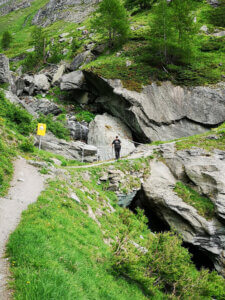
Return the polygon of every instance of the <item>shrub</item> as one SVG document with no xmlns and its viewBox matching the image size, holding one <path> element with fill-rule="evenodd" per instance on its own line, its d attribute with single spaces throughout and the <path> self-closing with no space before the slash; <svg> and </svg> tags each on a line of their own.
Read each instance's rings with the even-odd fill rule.
<svg viewBox="0 0 225 300">
<path fill-rule="evenodd" d="M 34 152 L 34 147 L 33 140 L 29 139 L 25 139 L 20 145 L 20 149 L 25 152 Z"/>
<path fill-rule="evenodd" d="M 45 115 L 41 115 L 38 120 L 40 123 L 44 123 L 47 125 L 47 129 L 51 131 L 55 136 L 62 139 L 69 140 L 70 134 L 69 130 L 65 127 L 64 123 L 60 121 L 57 121 L 53 120 L 53 116 L 54 115 L 50 114 L 46 116 Z"/>
<path fill-rule="evenodd" d="M 95 118 L 95 115 L 92 113 L 88 111 L 81 111 L 76 114 L 76 119 L 78 122 L 82 122 L 83 121 L 89 123 Z"/>
<path fill-rule="evenodd" d="M 115 271 L 135 282 L 139 283 L 142 289 L 153 299 L 166 299 L 162 296 L 167 294 L 169 299 L 209 299 L 214 298 L 223 300 L 225 296 L 224 279 L 214 272 L 210 273 L 205 270 L 197 271 L 192 261 L 187 249 L 182 247 L 182 239 L 178 236 L 171 232 L 153 234 L 149 232 L 143 238 L 139 238 L 138 232 L 146 230 L 146 219 L 140 211 L 138 212 L 139 224 L 132 218 L 131 212 L 125 210 L 120 214 L 120 218 L 124 225 L 124 230 L 118 232 L 117 240 L 113 246 L 113 252 L 112 265 Z"/>
<path fill-rule="evenodd" d="M 26 111 L 18 106 L 15 105 L 9 102 L 5 97 L 2 91 L 0 91 L 0 116 L 6 118 L 7 123 L 11 128 L 15 129 L 20 133 L 24 135 L 28 135 L 35 130 L 35 123 L 33 120 L 32 116 Z"/>
<path fill-rule="evenodd" d="M 1 42 L 1 45 L 3 50 L 8 50 L 6 49 L 10 48 L 10 45 L 12 41 L 12 35 L 7 31 L 6 30 L 3 34 Z"/>
</svg>

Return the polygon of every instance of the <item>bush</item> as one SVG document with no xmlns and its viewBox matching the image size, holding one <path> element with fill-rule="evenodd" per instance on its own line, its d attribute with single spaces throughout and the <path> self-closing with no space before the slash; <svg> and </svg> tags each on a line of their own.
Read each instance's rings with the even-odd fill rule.
<svg viewBox="0 0 225 300">
<path fill-rule="evenodd" d="M 29 139 L 25 139 L 20 145 L 21 146 L 19 146 L 22 151 L 27 152 L 34 152 L 34 145 L 33 140 Z"/>
<path fill-rule="evenodd" d="M 12 41 L 12 35 L 7 31 L 6 30 L 3 34 L 1 42 L 1 46 L 3 50 L 8 50 L 6 49 L 10 48 L 10 45 Z"/>
<path fill-rule="evenodd" d="M 125 226 L 123 231 L 118 232 L 117 242 L 113 246 L 113 255 L 112 264 L 115 271 L 135 282 L 139 283 L 142 289 L 153 299 L 165 299 L 162 295 L 168 294 L 170 299 L 209 299 L 214 298 L 223 300 L 225 296 L 224 279 L 214 272 L 210 273 L 205 270 L 197 271 L 191 260 L 188 250 L 182 247 L 182 239 L 174 233 L 170 232 L 154 234 L 149 232 L 144 238 L 139 238 L 138 232 L 146 227 L 146 220 L 142 213 L 138 210 L 139 225 L 132 218 L 132 213 L 126 210 L 121 213 L 120 218 Z"/>
<path fill-rule="evenodd" d="M 15 105 L 9 102 L 5 97 L 2 91 L 0 91 L 0 116 L 6 118 L 7 123 L 11 128 L 15 129 L 20 133 L 27 136 L 28 135 L 32 132 L 34 131 L 36 125 L 35 124 L 31 115 L 26 111 L 18 106 Z"/>
<path fill-rule="evenodd" d="M 81 111 L 76 114 L 76 119 L 78 122 L 82 122 L 83 121 L 89 123 L 95 118 L 95 115 L 92 113 L 88 111 Z"/>
<path fill-rule="evenodd" d="M 61 139 L 69 140 L 70 136 L 70 132 L 69 132 L 68 128 L 65 127 L 64 122 L 53 120 L 53 116 L 54 115 L 50 114 L 46 116 L 45 115 L 41 115 L 38 120 L 40 123 L 44 123 L 47 125 L 47 129 L 51 131 L 55 136 Z"/>
<path fill-rule="evenodd" d="M 40 65 L 40 58 L 34 53 L 29 53 L 26 57 L 23 63 L 23 71 L 26 72 L 33 70 L 39 63 Z"/>
<path fill-rule="evenodd" d="M 58 44 L 54 43 L 56 44 L 51 45 L 49 49 L 50 55 L 48 59 L 48 62 L 51 63 L 56 63 L 56 64 L 60 62 L 63 58 L 62 49 L 63 51 L 63 46 L 62 44 Z"/>
</svg>

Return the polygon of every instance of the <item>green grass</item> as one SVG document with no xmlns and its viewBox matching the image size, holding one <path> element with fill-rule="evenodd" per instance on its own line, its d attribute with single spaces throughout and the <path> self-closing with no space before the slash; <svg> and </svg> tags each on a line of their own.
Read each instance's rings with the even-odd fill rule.
<svg viewBox="0 0 225 300">
<path fill-rule="evenodd" d="M 187 186 L 180 182 L 177 182 L 177 183 L 174 190 L 181 199 L 195 208 L 201 216 L 205 217 L 208 221 L 214 217 L 215 211 L 214 205 L 212 201 L 208 198 L 201 195 L 191 188 Z"/>
<path fill-rule="evenodd" d="M 108 270 L 110 253 L 109 248 L 103 241 L 103 235 L 101 230 L 93 220 L 87 217 L 84 211 L 85 204 L 80 205 L 68 197 L 68 191 L 63 182 L 52 182 L 47 190 L 40 196 L 37 204 L 30 207 L 28 211 L 23 214 L 23 220 L 19 227 L 11 238 L 9 243 L 8 250 L 11 254 L 12 271 L 16 279 L 14 286 L 16 290 L 15 299 L 108 299 L 146 299 L 137 286 L 126 281 L 125 279 L 115 276 Z M 18 246 L 23 244 L 23 247 Z"/>
<path fill-rule="evenodd" d="M 198 272 L 192 264 L 187 250 L 181 247 L 181 240 L 170 233 L 152 235 L 148 229 L 142 214 L 135 215 L 128 210 L 118 207 L 116 194 L 104 190 L 104 184 L 98 185 L 98 180 L 108 166 L 102 166 L 89 169 L 68 169 L 71 183 L 59 181 L 51 181 L 47 189 L 41 195 L 36 203 L 29 206 L 28 210 L 23 213 L 22 220 L 15 232 L 11 235 L 6 252 L 10 255 L 11 269 L 14 280 L 10 283 L 15 292 L 14 299 L 22 299 L 64 299 L 119 299 L 171 299 L 171 291 L 169 287 L 176 286 L 177 296 L 184 291 L 188 290 L 192 292 L 190 299 L 211 299 L 211 297 L 222 300 L 225 295 L 224 280 L 214 272 L 210 274 L 206 271 Z M 145 274 L 152 274 L 145 271 L 145 263 L 134 259 L 141 254 L 129 241 L 134 241 L 144 247 L 148 247 L 154 273 L 147 279 Z M 127 246 L 130 256 L 125 258 L 122 252 L 118 252 L 118 244 Z M 73 192 L 81 199 L 79 204 L 69 196 Z M 89 217 L 90 207 L 95 215 L 96 221 Z M 89 179 L 83 179 L 83 173 L 88 173 Z M 179 299 L 174 295 L 173 299 Z"/>
<path fill-rule="evenodd" d="M 13 171 L 13 158 L 15 157 L 16 153 L 14 147 L 8 145 L 7 140 L 9 137 L 3 124 L 3 120 L 1 118 L 0 121 L 0 169 L 0 196 L 1 196 L 5 195 L 8 189 L 10 184 L 10 180 L 12 179 Z"/>
<path fill-rule="evenodd" d="M 181 139 L 180 140 L 176 142 L 176 149 L 179 150 L 189 149 L 193 147 L 196 147 L 204 149 L 210 152 L 214 150 L 214 149 L 225 150 L 225 123 L 222 124 L 222 125 L 217 128 L 213 129 L 212 130 L 205 133 Z M 214 135 L 215 139 L 209 137 Z"/>
</svg>

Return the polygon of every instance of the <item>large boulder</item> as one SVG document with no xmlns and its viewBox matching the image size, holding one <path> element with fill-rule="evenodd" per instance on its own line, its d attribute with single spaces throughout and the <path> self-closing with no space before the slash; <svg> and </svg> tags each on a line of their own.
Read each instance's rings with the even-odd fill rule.
<svg viewBox="0 0 225 300">
<path fill-rule="evenodd" d="M 76 71 L 63 75 L 62 79 L 61 77 L 60 89 L 65 91 L 72 90 L 77 90 L 81 89 L 81 88 L 84 83 L 84 79 L 85 81 L 84 75 L 82 71 Z"/>
<path fill-rule="evenodd" d="M 71 71 L 75 71 L 75 70 L 79 69 L 80 66 L 86 63 L 88 63 L 95 59 L 95 56 L 90 52 L 92 51 L 86 51 L 84 52 L 83 52 L 77 55 L 73 60 L 69 67 L 69 68 Z"/>
<path fill-rule="evenodd" d="M 63 63 L 62 65 L 60 65 L 55 73 L 54 72 L 53 78 L 51 83 L 52 85 L 56 85 L 59 84 L 60 80 L 63 75 L 65 71 L 66 67 Z"/>
<path fill-rule="evenodd" d="M 41 148 L 44 150 L 49 151 L 53 153 L 61 155 L 68 159 L 70 159 L 87 162 L 92 162 L 97 160 L 97 148 L 94 146 L 85 144 L 85 143 L 79 141 L 75 142 L 74 141 L 68 142 L 64 140 L 56 138 L 53 134 L 49 133 L 44 137 L 42 139 L 41 144 Z M 38 138 L 35 143 L 37 147 L 39 143 Z"/>
<path fill-rule="evenodd" d="M 162 162 L 158 161 L 154 161 L 151 165 L 151 175 L 145 181 L 143 185 L 143 193 L 140 201 L 144 207 L 150 210 L 154 210 L 158 217 L 172 228 L 176 229 L 176 231 L 182 235 L 184 241 L 197 247 L 209 256 L 215 267 L 221 274 L 225 275 L 225 241 L 224 237 L 225 233 L 225 227 L 216 217 L 209 221 L 202 217 L 195 208 L 185 202 L 173 191 L 177 180 L 166 165 Z"/>
<path fill-rule="evenodd" d="M 99 77 L 91 72 L 84 72 L 89 88 L 95 91 L 99 96 L 96 101 L 100 107 L 109 113 L 121 119 L 131 130 L 136 139 L 140 141 L 145 141 L 167 140 L 196 134 L 205 132 L 210 127 L 216 126 L 225 120 L 225 82 L 221 83 L 215 86 L 208 86 L 186 87 L 176 86 L 169 82 L 162 82 L 159 86 L 155 83 L 144 87 L 141 93 L 124 89 L 120 80 L 108 80 Z"/>
<path fill-rule="evenodd" d="M 193 182 L 198 188 L 199 192 L 207 196 L 211 199 L 214 204 L 215 208 L 215 213 L 218 219 L 225 224 L 225 155 L 225 151 L 217 150 L 213 153 L 209 154 L 209 153 L 202 149 L 197 148 L 193 148 L 188 150 L 182 150 L 176 151 L 175 145 L 171 144 L 167 145 L 160 145 L 160 150 L 164 159 L 171 171 L 178 180 L 189 181 Z"/>
<path fill-rule="evenodd" d="M 42 74 L 39 74 L 34 76 L 34 90 L 37 91 L 41 91 L 45 92 L 49 90 L 50 88 L 50 84 L 46 75 Z"/>
<path fill-rule="evenodd" d="M 67 123 L 66 127 L 69 129 L 71 136 L 74 140 L 79 140 L 87 142 L 89 129 L 88 126 L 89 125 L 85 122 L 79 122 L 77 121 L 75 116 L 67 116 Z"/>
<path fill-rule="evenodd" d="M 46 75 L 44 74 L 38 74 L 33 76 L 25 74 L 21 77 L 17 79 L 16 84 L 17 96 L 26 95 L 33 95 L 47 92 L 50 88 L 50 84 Z"/>
<path fill-rule="evenodd" d="M 97 115 L 94 120 L 90 123 L 89 128 L 88 139 L 88 143 L 96 146 L 99 150 L 100 159 L 103 160 L 114 158 L 115 156 L 112 150 L 112 143 L 116 136 L 118 135 L 121 142 L 121 156 L 126 156 L 136 149 L 132 140 L 132 135 L 130 130 L 121 120 L 117 118 L 107 114 Z"/>
<path fill-rule="evenodd" d="M 33 24 L 45 27 L 57 20 L 62 20 L 78 24 L 83 22 L 87 17 L 90 14 L 95 10 L 96 6 L 95 4 L 99 0 L 73 0 L 75 1 L 67 0 L 52 0 L 47 2 L 47 4 L 38 10 L 32 21 Z"/>
<path fill-rule="evenodd" d="M 9 60 L 4 54 L 0 54 L 0 83 L 8 83 L 8 85 L 11 81 L 11 76 L 9 66 Z"/>
<path fill-rule="evenodd" d="M 39 99 L 29 96 L 21 98 L 21 103 L 24 107 L 26 109 L 30 112 L 33 116 L 42 114 L 47 115 L 49 114 L 58 115 L 63 112 L 62 111 L 61 108 L 53 102 L 52 102 L 45 98 L 41 98 Z"/>
</svg>

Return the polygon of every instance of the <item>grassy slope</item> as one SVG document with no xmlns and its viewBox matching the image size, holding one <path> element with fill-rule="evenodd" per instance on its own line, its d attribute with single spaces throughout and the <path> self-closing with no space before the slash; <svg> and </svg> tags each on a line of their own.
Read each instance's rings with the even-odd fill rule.
<svg viewBox="0 0 225 300">
<path fill-rule="evenodd" d="M 71 183 L 56 180 L 51 182 L 45 192 L 39 197 L 38 202 L 30 206 L 23 216 L 21 223 L 10 239 L 8 246 L 11 264 L 11 270 L 15 279 L 11 286 L 15 289 L 15 299 L 105 299 L 166 299 L 171 298 L 166 293 L 170 293 L 168 287 L 173 284 L 177 285 L 177 291 L 182 288 L 181 280 L 185 281 L 185 293 L 187 286 L 186 278 L 182 277 L 183 272 L 191 284 L 191 295 L 188 299 L 210 299 L 213 294 L 219 299 L 225 296 L 224 280 L 214 274 L 204 277 L 205 283 L 201 282 L 201 274 L 195 270 L 188 253 L 172 235 L 164 234 L 151 235 L 140 219 L 125 209 L 118 207 L 116 194 L 105 191 L 105 185 L 100 185 L 96 183 L 106 167 L 102 166 L 86 170 L 82 169 L 70 170 L 70 176 Z M 151 254 L 152 266 L 155 270 L 148 280 L 142 281 L 140 276 L 135 275 L 135 254 L 129 256 L 131 260 L 130 267 L 134 266 L 134 270 L 130 272 L 126 266 L 124 271 L 122 265 L 130 260 L 126 258 L 118 265 L 118 248 L 127 238 L 148 248 Z M 70 197 L 71 192 L 75 192 L 81 201 L 80 205 Z M 91 219 L 89 215 L 90 207 L 94 214 L 96 220 Z M 121 168 L 119 161 L 115 168 Z M 147 247 L 149 234 L 151 242 Z M 134 162 L 134 166 L 130 165 L 130 169 L 137 166 Z M 86 180 L 82 179 L 85 172 Z M 174 294 L 173 299 L 178 299 Z M 121 277 L 120 273 L 126 275 Z"/>
<path fill-rule="evenodd" d="M 120 78 L 123 82 L 124 86 L 132 90 L 140 91 L 143 85 L 149 84 L 153 81 L 170 80 L 176 84 L 193 85 L 197 85 L 215 83 L 223 79 L 220 75 L 225 75 L 225 65 L 221 64 L 225 59 L 224 38 L 213 38 L 203 33 L 197 36 L 195 58 L 190 66 L 176 66 L 170 65 L 166 66 L 168 73 L 159 66 L 152 64 L 152 59 L 149 58 L 149 43 L 148 39 L 149 33 L 149 21 L 151 17 L 151 11 L 145 11 L 130 17 L 131 25 L 138 30 L 131 31 L 130 39 L 121 47 L 102 55 L 95 61 L 88 64 L 85 68 L 107 78 Z M 32 18 L 39 8 L 44 6 L 48 0 L 33 1 L 32 7 L 13 12 L 6 16 L 0 18 L 1 27 L 0 30 L 0 36 L 6 30 L 10 30 L 13 34 L 14 39 L 11 48 L 4 53 L 10 57 L 13 57 L 22 53 L 27 49 L 31 47 L 29 44 L 30 36 L 32 29 L 31 22 Z M 56 38 L 61 32 L 69 32 L 71 36 L 77 33 L 77 24 L 70 23 L 62 21 L 59 21 L 45 28 L 45 33 L 48 38 Z M 196 2 L 196 13 L 199 27 L 205 23 L 211 32 L 215 29 L 211 24 L 207 24 L 206 12 L 210 8 L 206 3 Z M 82 51 L 82 46 L 92 40 L 97 41 L 101 40 L 100 36 L 95 35 L 91 38 L 87 37 L 81 41 L 81 47 L 78 51 Z M 87 29 L 91 30 L 90 19 L 88 19 L 78 26 L 86 25 Z M 70 60 L 75 54 L 70 50 L 64 58 Z M 133 64 L 127 67 L 125 62 L 129 60 Z M 117 52 L 121 52 L 120 56 L 115 55 Z M 68 48 L 66 44 L 63 47 Z"/>
<path fill-rule="evenodd" d="M 177 296 L 181 293 L 186 292 L 186 281 L 191 282 L 191 289 L 187 292 L 196 299 L 196 295 L 201 299 L 210 299 L 212 295 L 219 299 L 225 297 L 224 281 L 214 274 L 210 275 L 204 275 L 196 271 L 186 250 L 181 247 L 181 242 L 171 235 L 151 235 L 150 245 L 148 241 L 149 230 L 133 214 L 128 211 L 118 207 L 116 194 L 106 191 L 107 183 L 99 185 L 98 180 L 103 173 L 106 167 L 102 166 L 88 170 L 89 179 L 87 179 L 87 170 L 81 169 L 69 169 L 70 177 L 64 182 L 57 180 L 50 182 L 49 187 L 39 198 L 38 202 L 34 204 L 23 214 L 23 218 L 18 228 L 11 237 L 8 247 L 13 275 L 15 280 L 11 285 L 15 290 L 15 299 L 136 299 L 168 299 L 169 286 L 177 286 Z M 0 138 L 4 140 L 5 147 L 0 149 L 1 153 L 11 166 L 12 157 L 16 152 L 25 155 L 21 152 L 20 146 L 26 138 L 18 132 L 18 124 L 13 123 L 15 114 L 4 115 L 4 102 L 1 98 L 1 111 L 2 117 L 0 127 L 3 133 Z M 132 253 L 126 259 L 121 261 L 116 250 L 122 241 L 126 241 L 123 234 L 128 234 L 129 238 L 149 249 L 151 256 L 151 266 L 155 270 L 149 279 L 135 273 L 138 270 L 143 271 L 143 262 L 138 263 Z M 72 164 L 61 157 L 35 150 L 35 153 L 27 153 L 25 157 L 53 163 L 52 158 L 57 157 L 63 165 Z M 116 169 L 135 171 L 143 166 L 144 161 L 138 160 L 130 163 L 123 161 L 115 164 Z M 95 214 L 100 226 L 87 215 L 90 207 Z M 1 193 L 5 192 L 12 172 L 4 177 L 5 183 Z M 74 191 L 81 200 L 80 205 L 69 196 Z M 13 105 L 5 103 L 8 111 L 14 111 Z M 112 248 L 104 242 L 112 243 Z M 185 281 L 185 290 L 182 286 Z M 112 212 L 111 206 L 116 210 Z M 218 129 L 220 135 L 222 129 Z M 141 236 L 146 237 L 143 241 Z M 127 247 L 131 246 L 128 242 Z M 204 280 L 200 279 L 203 275 Z"/>
</svg>

